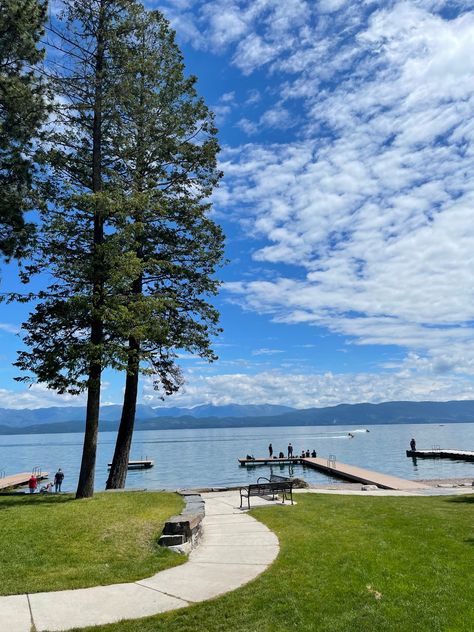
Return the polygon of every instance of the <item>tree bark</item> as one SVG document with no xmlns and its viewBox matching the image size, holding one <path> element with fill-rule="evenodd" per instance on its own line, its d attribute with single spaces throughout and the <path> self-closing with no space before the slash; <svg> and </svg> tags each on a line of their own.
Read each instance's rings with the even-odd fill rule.
<svg viewBox="0 0 474 632">
<path fill-rule="evenodd" d="M 139 358 L 140 344 L 135 338 L 131 337 L 129 341 L 129 347 L 128 364 L 126 382 L 122 412 L 112 464 L 106 484 L 106 489 L 121 489 L 125 487 L 126 480 L 128 469 L 128 464 L 134 428 L 139 377 Z"/>
<path fill-rule="evenodd" d="M 91 333 L 90 337 L 93 353 L 89 368 L 87 396 L 86 424 L 80 474 L 75 498 L 85 498 L 93 496 L 99 422 L 102 361 L 101 345 L 103 341 L 103 323 L 100 313 L 103 302 L 104 283 L 103 278 L 103 268 L 100 249 L 104 240 L 104 219 L 102 211 L 96 207 L 94 211 L 93 228 L 93 243 L 91 256 L 93 260 L 92 273 L 92 292 L 93 314 L 91 322 Z M 105 48 L 104 30 L 105 14 L 104 0 L 100 5 L 100 9 L 97 33 L 97 48 L 95 68 L 95 85 L 92 141 L 92 193 L 99 193 L 102 189 L 102 107 Z"/>
<path fill-rule="evenodd" d="M 126 383 L 120 424 L 117 437 L 113 460 L 106 484 L 106 489 L 121 489 L 125 487 L 136 413 L 136 405 L 138 392 L 140 353 L 140 342 L 134 336 L 130 336 L 129 342 Z M 132 284 L 132 293 L 136 296 L 140 296 L 143 290 L 143 278 L 141 274 Z M 138 255 L 141 256 L 141 248 L 139 248 Z"/>
<path fill-rule="evenodd" d="M 89 381 L 87 404 L 86 422 L 83 449 L 80 474 L 76 494 L 76 499 L 93 497 L 98 432 L 100 399 L 100 384 L 101 366 L 97 364 L 91 365 Z"/>
</svg>

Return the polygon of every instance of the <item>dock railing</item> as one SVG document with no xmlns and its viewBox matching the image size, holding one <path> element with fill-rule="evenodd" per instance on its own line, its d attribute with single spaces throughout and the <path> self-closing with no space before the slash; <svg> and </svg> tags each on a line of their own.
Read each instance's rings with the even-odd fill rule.
<svg viewBox="0 0 474 632">
<path fill-rule="evenodd" d="M 330 468 L 335 468 L 336 466 L 336 455 L 330 454 L 327 459 L 327 467 Z"/>
<path fill-rule="evenodd" d="M 43 469 L 39 466 L 35 466 L 32 470 L 32 475 L 33 475 L 37 476 L 41 474 L 42 470 Z"/>
<path fill-rule="evenodd" d="M 0 470 L 0 480 L 6 477 L 6 473 L 5 470 Z"/>
<path fill-rule="evenodd" d="M 441 451 L 440 445 L 433 445 L 432 447 L 432 451 L 437 451 L 437 452 Z"/>
</svg>

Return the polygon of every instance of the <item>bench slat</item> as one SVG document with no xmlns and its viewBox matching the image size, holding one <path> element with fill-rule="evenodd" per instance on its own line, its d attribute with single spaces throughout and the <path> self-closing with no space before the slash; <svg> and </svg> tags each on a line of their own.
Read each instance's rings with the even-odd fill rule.
<svg viewBox="0 0 474 632">
<path fill-rule="evenodd" d="M 250 496 L 261 496 L 272 495 L 274 500 L 276 493 L 283 493 L 283 503 L 286 499 L 290 499 L 293 505 L 292 489 L 293 485 L 293 481 L 287 478 L 274 475 L 271 475 L 270 480 L 264 477 L 260 477 L 255 484 L 249 484 L 248 486 L 240 488 L 240 507 L 242 507 L 243 498 L 247 498 L 248 508 L 250 508 Z"/>
</svg>

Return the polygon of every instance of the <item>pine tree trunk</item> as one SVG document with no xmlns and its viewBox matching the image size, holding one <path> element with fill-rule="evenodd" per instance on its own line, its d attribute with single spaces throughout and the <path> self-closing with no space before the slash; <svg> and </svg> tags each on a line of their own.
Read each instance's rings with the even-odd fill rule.
<svg viewBox="0 0 474 632">
<path fill-rule="evenodd" d="M 106 484 L 106 489 L 121 489 L 125 487 L 136 413 L 136 406 L 138 391 L 140 355 L 140 341 L 131 335 L 129 342 L 126 383 L 120 425 L 118 431 L 112 464 Z M 138 187 L 140 191 L 142 172 L 143 129 L 143 116 L 139 115 L 137 145 L 141 149 L 137 162 L 136 170 L 137 174 Z M 132 283 L 132 295 L 136 297 L 141 296 L 143 289 L 143 277 L 141 273 Z M 143 108 L 143 97 L 144 81 L 142 76 L 140 87 L 140 107 Z M 138 246 L 136 254 L 138 258 L 142 260 L 143 254 L 142 246 Z M 138 221 L 140 217 L 134 216 L 134 222 Z"/>
<path fill-rule="evenodd" d="M 129 348 L 128 365 L 124 398 L 121 419 L 112 464 L 106 484 L 106 489 L 121 489 L 125 487 L 129 459 L 135 420 L 139 375 L 139 352 L 140 346 L 138 341 L 132 337 L 129 342 Z"/>
<path fill-rule="evenodd" d="M 87 404 L 86 423 L 80 474 L 76 494 L 76 499 L 93 497 L 97 445 L 100 402 L 100 382 L 101 368 L 99 364 L 91 365 Z"/>
<path fill-rule="evenodd" d="M 93 228 L 92 269 L 92 293 L 93 313 L 90 338 L 94 353 L 90 363 L 88 380 L 86 422 L 83 451 L 80 474 L 75 498 L 85 498 L 93 496 L 99 421 L 102 360 L 100 347 L 103 341 L 103 322 L 100 315 L 100 310 L 103 304 L 103 294 L 104 288 L 102 256 L 99 251 L 104 239 L 104 218 L 101 210 L 96 208 L 94 212 Z M 104 0 L 100 4 L 100 10 L 97 34 L 97 49 L 95 67 L 95 87 L 92 138 L 92 193 L 99 193 L 102 189 L 102 102 L 103 80 L 105 49 L 104 16 Z"/>
<path fill-rule="evenodd" d="M 106 484 L 106 489 L 121 489 L 125 487 L 136 413 L 136 406 L 138 391 L 140 354 L 140 342 L 133 335 L 129 339 L 127 374 L 121 419 L 117 437 L 113 460 Z M 141 274 L 132 284 L 132 293 L 136 296 L 140 296 L 143 289 L 143 278 Z M 142 256 L 141 247 L 138 250 L 138 256 Z"/>
</svg>

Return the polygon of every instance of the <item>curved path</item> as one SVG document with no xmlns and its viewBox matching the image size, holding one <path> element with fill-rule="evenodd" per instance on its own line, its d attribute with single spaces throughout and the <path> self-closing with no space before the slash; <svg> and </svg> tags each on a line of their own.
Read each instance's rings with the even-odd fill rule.
<svg viewBox="0 0 474 632">
<path fill-rule="evenodd" d="M 277 556 L 279 551 L 278 539 L 268 528 L 238 508 L 238 494 L 207 493 L 202 495 L 206 504 L 206 515 L 203 521 L 203 535 L 198 547 L 191 553 L 187 563 L 158 573 L 152 577 L 135 582 L 82 589 L 0 597 L 0 632 L 31 632 L 33 624 L 37 632 L 66 630 L 76 627 L 83 627 L 116 622 L 123 619 L 136 619 L 183 607 L 212 598 L 240 587 L 262 573 Z M 253 505 L 270 503 L 262 499 L 254 499 Z"/>
</svg>

